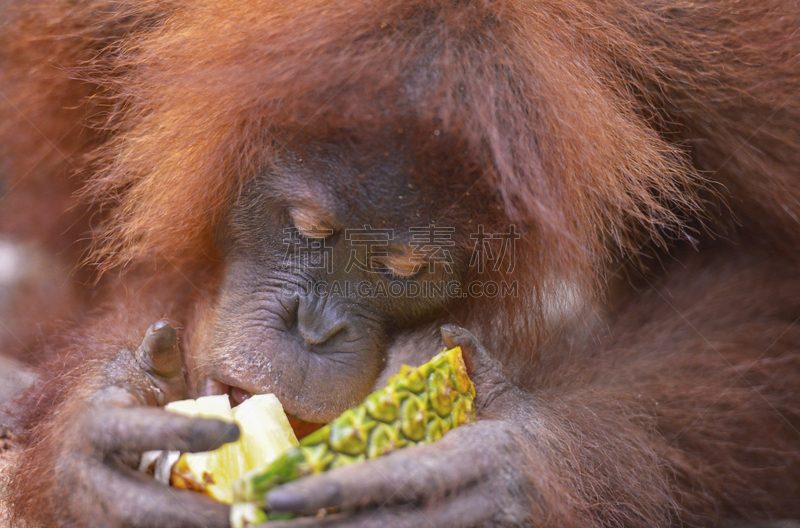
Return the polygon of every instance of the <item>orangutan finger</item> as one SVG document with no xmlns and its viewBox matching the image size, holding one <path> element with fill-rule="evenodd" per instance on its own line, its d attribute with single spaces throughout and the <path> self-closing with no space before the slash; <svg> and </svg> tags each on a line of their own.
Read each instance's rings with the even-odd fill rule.
<svg viewBox="0 0 800 528">
<path fill-rule="evenodd" d="M 405 449 L 362 463 L 336 469 L 317 476 L 308 477 L 285 485 L 269 492 L 266 497 L 269 508 L 276 511 L 289 511 L 312 513 L 325 508 L 336 508 L 347 509 L 385 503 L 401 503 L 446 496 L 456 490 L 467 487 L 491 473 L 497 466 L 494 454 L 501 450 L 486 449 L 496 440 L 496 431 L 492 430 L 492 422 L 487 421 L 464 426 L 449 433 L 435 444 Z"/>
<path fill-rule="evenodd" d="M 235 424 L 216 419 L 198 418 L 190 418 L 156 408 L 144 407 L 130 407 L 128 408 L 104 408 L 89 412 L 87 416 L 88 434 L 97 449 L 105 453 L 127 450 L 137 452 L 153 450 L 174 450 L 186 452 L 210 451 L 239 438 L 239 427 Z"/>
<path fill-rule="evenodd" d="M 446 527 L 451 528 L 473 528 L 486 526 L 499 515 L 498 506 L 491 498 L 491 491 L 475 488 L 461 494 L 454 495 L 442 501 L 433 502 L 427 505 L 408 504 L 399 506 L 382 505 L 375 509 L 369 509 L 353 514 L 320 515 L 316 517 L 283 522 L 273 522 L 261 528 L 426 528 Z M 507 524 L 511 526 L 520 524 Z"/>
<path fill-rule="evenodd" d="M 83 500 L 91 500 L 96 511 L 101 512 L 109 517 L 102 522 L 104 526 L 139 528 L 229 528 L 229 510 L 228 506 L 197 493 L 173 489 L 134 471 L 126 471 L 126 468 L 113 468 L 99 461 L 89 461 L 84 467 L 84 477 L 91 485 L 79 487 L 78 493 L 92 493 L 91 497 L 87 496 Z"/>
</svg>

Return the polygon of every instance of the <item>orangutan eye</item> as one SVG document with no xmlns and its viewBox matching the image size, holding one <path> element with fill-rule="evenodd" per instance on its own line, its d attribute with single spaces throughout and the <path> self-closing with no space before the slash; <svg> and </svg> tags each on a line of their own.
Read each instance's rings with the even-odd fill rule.
<svg viewBox="0 0 800 528">
<path fill-rule="evenodd" d="M 298 231 L 300 235 L 306 238 L 319 239 L 323 239 L 333 235 L 334 231 L 329 225 L 328 221 L 324 219 L 323 215 L 318 212 L 306 209 L 292 208 L 289 212 L 294 226 Z"/>
<path fill-rule="evenodd" d="M 379 268 L 384 268 L 390 275 L 401 278 L 407 278 L 415 276 L 419 273 L 427 266 L 427 262 L 422 257 L 412 254 L 410 251 L 402 254 L 383 256 L 375 259 Z"/>
</svg>

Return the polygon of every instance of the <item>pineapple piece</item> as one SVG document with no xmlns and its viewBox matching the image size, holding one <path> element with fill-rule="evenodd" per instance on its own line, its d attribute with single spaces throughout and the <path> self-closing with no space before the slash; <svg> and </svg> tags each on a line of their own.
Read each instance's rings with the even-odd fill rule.
<svg viewBox="0 0 800 528">
<path fill-rule="evenodd" d="M 232 410 L 227 395 L 201 397 L 196 400 L 185 400 L 171 403 L 164 407 L 170 411 L 194 417 L 215 418 L 237 423 L 242 431 L 238 441 L 224 445 L 216 451 L 199 453 L 183 453 L 171 469 L 170 484 L 175 487 L 200 492 L 222 502 L 231 503 L 233 499 L 232 482 L 251 470 L 264 467 L 281 453 L 298 443 L 280 403 L 274 395 L 255 395 Z"/>
<path fill-rule="evenodd" d="M 183 453 L 172 469 L 170 484 L 175 487 L 204 492 L 211 497 L 223 502 L 232 502 L 231 483 L 235 479 L 234 475 L 242 475 L 248 470 L 240 439 L 235 442 L 227 444 L 213 452 Z M 201 397 L 196 400 L 187 400 L 166 404 L 165 409 L 192 417 L 215 418 L 233 423 L 234 418 L 227 395 Z"/>
<path fill-rule="evenodd" d="M 432 443 L 453 428 L 473 421 L 475 417 L 474 403 L 475 389 L 467 373 L 460 347 L 442 352 L 427 363 L 418 368 L 403 366 L 398 374 L 390 378 L 386 387 L 373 393 L 358 407 L 348 410 L 328 425 L 304 438 L 297 447 L 288 450 L 264 470 L 251 472 L 234 482 L 234 503 L 231 520 L 233 528 L 263 522 L 266 518 L 263 500 L 268 490 L 295 479 L 386 454 L 405 446 Z"/>
<path fill-rule="evenodd" d="M 233 409 L 234 420 L 242 427 L 242 434 L 240 439 L 248 470 L 264 468 L 289 448 L 298 445 L 298 441 L 293 431 L 278 399 L 272 394 L 252 396 Z"/>
</svg>

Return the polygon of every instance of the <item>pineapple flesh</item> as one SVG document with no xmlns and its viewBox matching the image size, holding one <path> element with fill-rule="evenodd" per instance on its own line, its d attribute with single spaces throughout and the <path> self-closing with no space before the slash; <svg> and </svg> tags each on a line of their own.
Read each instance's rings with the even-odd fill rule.
<svg viewBox="0 0 800 528">
<path fill-rule="evenodd" d="M 231 410 L 228 395 L 202 397 L 196 400 L 184 400 L 170 403 L 165 406 L 167 410 L 193 417 L 215 418 L 239 424 L 241 434 L 239 440 L 225 445 L 213 452 L 183 453 L 171 468 L 169 482 L 174 487 L 203 493 L 219 501 L 229 503 L 233 502 L 232 482 L 249 471 L 266 466 L 283 452 L 298 444 L 297 440 L 279 401 L 273 394 L 253 396 Z"/>
<path fill-rule="evenodd" d="M 265 469 L 252 471 L 233 483 L 234 505 L 232 511 L 232 526 L 237 527 L 267 521 L 267 513 L 262 510 L 266 492 L 277 486 L 304 476 L 321 472 L 383 455 L 403 447 L 434 442 L 452 429 L 475 419 L 474 403 L 475 389 L 467 374 L 460 347 L 442 352 L 421 367 L 415 368 L 404 365 L 398 374 L 390 378 L 386 387 L 373 393 L 359 406 L 345 412 L 331 423 L 301 440 L 299 446 L 286 451 Z M 279 518 L 273 513 L 269 518 Z"/>
</svg>

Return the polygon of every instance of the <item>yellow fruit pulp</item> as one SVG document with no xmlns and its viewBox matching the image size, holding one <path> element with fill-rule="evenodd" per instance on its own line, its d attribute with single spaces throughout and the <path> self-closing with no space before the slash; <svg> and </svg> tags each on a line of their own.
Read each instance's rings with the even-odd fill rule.
<svg viewBox="0 0 800 528">
<path fill-rule="evenodd" d="M 251 470 L 262 469 L 286 450 L 299 444 L 280 403 L 273 394 L 253 396 L 232 410 L 227 395 L 201 397 L 196 400 L 185 400 L 173 402 L 164 406 L 167 410 L 192 417 L 215 418 L 239 424 L 241 434 L 239 440 L 225 445 L 215 451 L 198 453 L 184 453 L 172 469 L 171 484 L 176 487 L 200 491 L 217 500 L 228 503 L 233 502 L 232 482 Z"/>
</svg>

